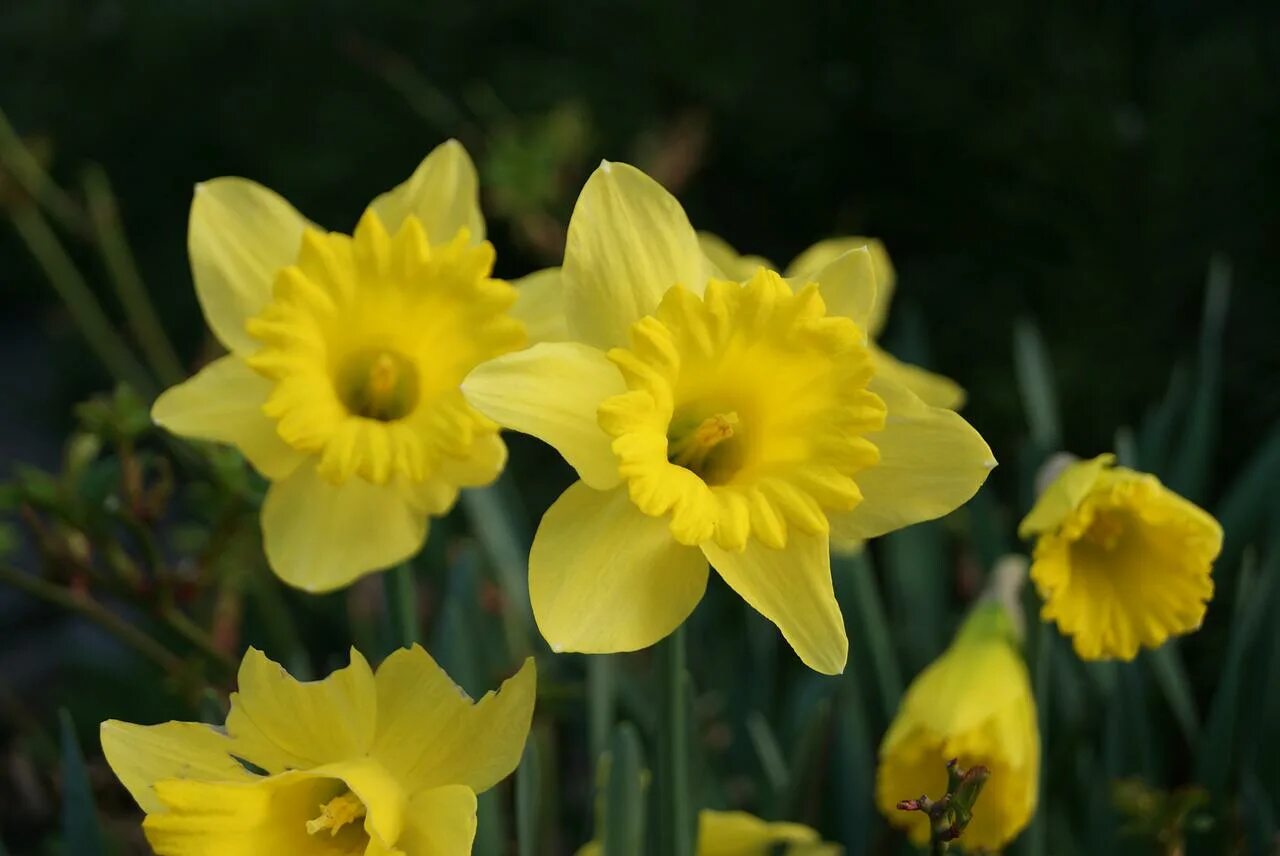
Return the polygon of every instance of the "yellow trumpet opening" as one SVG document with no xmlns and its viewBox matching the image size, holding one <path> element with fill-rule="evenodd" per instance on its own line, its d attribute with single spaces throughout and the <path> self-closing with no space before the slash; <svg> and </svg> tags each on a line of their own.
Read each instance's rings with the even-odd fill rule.
<svg viewBox="0 0 1280 856">
<path fill-rule="evenodd" d="M 347 791 L 322 805 L 320 815 L 306 823 L 307 833 L 314 836 L 326 831 L 331 837 L 335 837 L 346 826 L 364 817 L 366 813 L 366 808 L 362 801 L 351 792 Z"/>
<path fill-rule="evenodd" d="M 739 444 L 725 442 L 733 439 L 740 423 L 737 411 L 716 414 L 699 421 L 690 431 L 686 427 L 690 422 L 686 420 L 674 420 L 668 438 L 668 461 L 693 472 L 709 484 L 721 483 L 731 477 L 736 463 L 740 464 L 741 455 L 732 454 Z"/>
<path fill-rule="evenodd" d="M 359 351 L 347 358 L 338 370 L 335 386 L 342 401 L 353 415 L 384 422 L 391 422 L 409 415 L 417 405 L 419 390 L 418 372 L 412 361 L 399 353 L 382 349 L 368 349 Z"/>
</svg>

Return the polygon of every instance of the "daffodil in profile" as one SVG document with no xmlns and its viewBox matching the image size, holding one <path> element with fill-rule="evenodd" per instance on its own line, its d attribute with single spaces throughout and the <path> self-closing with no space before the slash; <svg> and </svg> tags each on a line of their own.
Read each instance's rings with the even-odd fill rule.
<svg viewBox="0 0 1280 856">
<path fill-rule="evenodd" d="M 145 727 L 111 720 L 101 726 L 102 745 L 110 766 L 146 814 L 142 827 L 157 856 L 464 856 L 471 853 L 476 827 L 476 796 L 510 774 L 518 764 L 530 727 L 537 679 L 532 659 L 497 692 L 473 704 L 421 647 L 397 650 L 374 672 L 354 649 L 350 665 L 317 682 L 299 683 L 255 649 L 245 655 L 225 728 L 180 721 Z"/>
<path fill-rule="evenodd" d="M 581 477 L 547 510 L 529 555 L 532 607 L 542 633 L 555 650 L 598 653 L 641 649 L 667 636 L 688 617 L 705 592 L 709 565 L 752 606 L 776 624 L 803 661 L 821 672 L 839 673 L 847 662 L 847 636 L 831 583 L 829 539 L 863 539 L 948 513 L 972 497 L 996 462 L 977 432 L 953 411 L 931 407 L 892 378 L 878 375 L 867 345 L 866 326 L 877 305 L 872 253 L 863 246 L 837 256 L 814 274 L 792 282 L 763 267 L 742 283 L 717 276 L 678 202 L 644 173 L 624 164 L 604 164 L 589 178 L 572 213 L 560 289 L 567 341 L 543 342 L 478 366 L 462 385 L 474 407 L 507 427 L 535 435 L 556 447 Z"/>
<path fill-rule="evenodd" d="M 158 398 L 151 413 L 157 423 L 182 436 L 234 444 L 270 483 L 261 513 L 266 556 L 279 577 L 300 588 L 319 592 L 345 586 L 361 574 L 391 566 L 418 552 L 427 534 L 427 517 L 448 511 L 461 487 L 488 484 L 499 474 L 507 455 L 496 425 L 465 402 L 458 386 L 471 367 L 524 344 L 523 325 L 508 313 L 517 296 L 509 285 L 491 277 L 495 251 L 485 240 L 475 171 L 464 149 L 453 140 L 435 149 L 405 183 L 374 200 L 351 235 L 325 231 L 305 220 L 288 202 L 259 184 L 240 178 L 220 178 L 197 185 L 190 216 L 189 249 L 196 290 L 208 324 L 230 352 Z"/>
<path fill-rule="evenodd" d="M 991 772 L 973 815 L 958 844 L 968 851 L 998 851 L 1011 842 L 1028 825 L 1037 805 L 1040 745 L 1034 699 L 1012 618 L 998 601 L 986 601 L 975 607 L 947 651 L 913 680 L 880 747 L 876 781 L 876 804 L 891 824 L 905 829 L 917 845 L 927 844 L 930 834 L 928 818 L 923 813 L 898 811 L 898 802 L 928 794 L 936 798 L 947 791 L 947 763 L 956 758 L 961 768 L 984 766 Z"/>
<path fill-rule="evenodd" d="M 1170 637 L 1199 629 L 1213 593 L 1212 566 L 1222 547 L 1222 528 L 1211 515 L 1163 486 L 1155 476 L 1114 465 L 1114 455 L 1108 454 L 1067 465 L 1041 496 L 1018 530 L 1023 538 L 1037 538 L 1030 575 L 1043 600 L 1042 619 L 1055 622 L 1083 659 L 1132 659 L 1141 647 L 1156 648 Z"/>
<path fill-rule="evenodd" d="M 838 856 L 844 851 L 837 845 L 822 842 L 816 831 L 804 825 L 784 822 L 769 822 L 744 812 L 703 810 L 699 814 L 695 856 L 822 856 Z M 580 849 L 576 856 L 602 856 L 602 846 L 597 842 L 591 842 Z"/>
<path fill-rule="evenodd" d="M 891 378 L 912 391 L 928 405 L 957 410 L 964 404 L 965 392 L 961 386 L 949 378 L 898 360 L 875 343 L 886 323 L 896 281 L 896 272 L 882 241 L 875 238 L 849 236 L 825 239 L 807 248 L 786 267 L 784 276 L 799 280 L 811 277 L 844 253 L 862 248 L 868 252 L 876 280 L 877 300 L 866 321 L 866 331 L 870 339 L 868 346 L 878 375 Z M 742 255 L 727 241 L 711 233 L 700 232 L 698 236 L 704 253 L 723 273 L 733 279 L 749 279 L 759 267 L 773 267 L 768 260 L 760 256 Z"/>
</svg>

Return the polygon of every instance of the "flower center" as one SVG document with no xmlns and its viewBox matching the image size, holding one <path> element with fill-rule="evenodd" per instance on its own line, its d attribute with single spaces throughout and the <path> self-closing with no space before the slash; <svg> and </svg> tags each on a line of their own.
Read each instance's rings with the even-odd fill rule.
<svg viewBox="0 0 1280 856">
<path fill-rule="evenodd" d="M 277 273 L 270 303 L 245 326 L 262 345 L 246 362 L 274 385 L 262 409 L 287 445 L 316 457 L 316 471 L 334 485 L 355 477 L 380 485 L 399 480 L 418 485 L 434 478 L 452 463 L 472 459 L 481 443 L 489 447 L 498 427 L 465 403 L 460 383 L 476 364 L 524 345 L 523 325 L 506 313 L 516 297 L 510 285 L 492 278 L 493 248 L 487 243 L 472 244 L 465 228 L 454 236 L 428 236 L 419 220 L 409 215 L 392 235 L 374 211 L 368 211 L 351 236 L 306 229 L 296 262 Z"/>
<path fill-rule="evenodd" d="M 320 806 L 320 815 L 306 823 L 307 833 L 314 836 L 326 832 L 331 837 L 335 837 L 346 826 L 364 817 L 366 813 L 366 807 L 352 792 L 347 791 Z"/>
<path fill-rule="evenodd" d="M 1117 513 L 1099 512 L 1083 536 L 1086 541 L 1099 548 L 1106 551 L 1112 551 L 1116 549 L 1125 533 L 1126 525 Z"/>
<path fill-rule="evenodd" d="M 391 422 L 409 415 L 417 404 L 419 397 L 419 382 L 417 369 L 409 359 L 394 351 L 373 348 L 358 351 L 345 359 L 336 372 L 335 387 L 342 401 L 352 414 L 383 422 Z"/>
<path fill-rule="evenodd" d="M 735 410 L 722 413 L 717 413 L 699 421 L 673 419 L 668 434 L 668 458 L 670 462 L 693 472 L 709 484 L 719 484 L 728 481 L 742 462 L 742 442 L 731 442 L 739 428 L 739 416 Z"/>
<path fill-rule="evenodd" d="M 601 428 L 614 439 L 612 446 L 631 499 L 645 515 L 670 516 L 673 538 L 693 547 L 713 538 L 722 549 L 742 550 L 749 536 L 774 549 L 785 546 L 789 526 L 811 535 L 830 531 L 826 512 L 851 510 L 862 499 L 854 475 L 877 462 L 880 454 L 869 435 L 884 428 L 885 404 L 867 388 L 874 371 L 863 333 L 849 318 L 829 317 L 816 285 L 795 292 L 778 274 L 762 269 L 747 283 L 712 280 L 701 297 L 678 285 L 667 291 L 655 312 L 632 325 L 630 348 L 615 348 L 608 354 L 623 376 L 628 390 L 603 401 L 597 414 Z"/>
</svg>

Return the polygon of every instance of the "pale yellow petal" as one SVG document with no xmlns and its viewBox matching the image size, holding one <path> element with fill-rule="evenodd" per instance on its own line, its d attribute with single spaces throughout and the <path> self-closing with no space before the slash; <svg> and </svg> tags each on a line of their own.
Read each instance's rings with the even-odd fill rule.
<svg viewBox="0 0 1280 856">
<path fill-rule="evenodd" d="M 521 278 L 513 283 L 517 293 L 517 300 L 509 313 L 525 324 L 529 344 L 566 341 L 570 339 L 564 308 L 562 275 L 559 266 L 538 271 Z"/>
<path fill-rule="evenodd" d="M 237 755 L 274 774 L 288 769 L 307 768 L 363 757 L 373 744 L 377 708 L 374 676 L 366 660 L 353 647 L 350 665 L 334 672 L 321 681 L 298 682 L 281 666 L 251 647 L 244 657 L 238 675 L 238 691 L 231 694 L 231 707 L 225 727 L 234 742 Z"/>
<path fill-rule="evenodd" d="M 768 822 L 744 812 L 703 810 L 699 813 L 698 828 L 697 856 L 741 856 L 771 853 L 774 845 L 787 843 L 816 842 L 820 836 L 812 829 L 800 824 L 780 822 Z"/>
<path fill-rule="evenodd" d="M 574 339 L 603 349 L 626 344 L 631 324 L 654 311 L 664 293 L 677 283 L 701 295 L 710 273 L 695 234 L 680 204 L 657 182 L 628 164 L 604 162 L 589 178 L 578 199 L 569 224 L 563 269 L 565 306 L 569 330 Z"/>
<path fill-rule="evenodd" d="M 1105 470 L 1115 464 L 1114 454 L 1106 453 L 1089 460 L 1078 461 L 1067 466 L 1041 495 L 1031 510 L 1019 525 L 1018 535 L 1025 539 L 1042 532 L 1053 531 L 1080 504 L 1093 488 Z"/>
<path fill-rule="evenodd" d="M 958 411 L 963 406 L 966 396 L 964 389 L 952 379 L 911 364 L 902 362 L 872 343 L 871 350 L 877 374 L 908 389 L 929 406 Z"/>
<path fill-rule="evenodd" d="M 421 163 L 409 179 L 392 190 L 380 195 L 371 203 L 370 208 L 376 212 L 389 233 L 395 234 L 408 215 L 415 215 L 423 226 L 432 245 L 440 245 L 452 240 L 461 228 L 466 228 L 474 244 L 485 238 L 485 225 L 480 205 L 478 177 L 473 162 L 461 143 L 451 139 L 436 147 Z"/>
<path fill-rule="evenodd" d="M 702 550 L 721 577 L 756 610 L 778 626 L 787 641 L 806 665 L 825 674 L 839 674 L 844 670 L 848 652 L 848 641 L 841 612 L 833 592 L 828 541 L 826 535 L 809 535 L 793 527 L 789 532 L 787 546 L 781 550 L 765 547 L 755 539 L 749 540 L 743 552 L 732 552 L 721 549 L 712 542 L 704 543 Z"/>
<path fill-rule="evenodd" d="M 390 567 L 415 555 L 427 537 L 427 518 L 403 490 L 393 485 L 375 485 L 356 476 L 337 486 L 322 478 L 309 462 L 269 488 L 262 510 L 263 545 L 271 568 L 286 583 L 309 592 L 322 592 L 344 587 L 362 575 Z"/>
<path fill-rule="evenodd" d="M 536 695 L 536 668 L 531 657 L 497 692 L 490 692 L 474 704 L 421 647 L 395 650 L 380 666 L 376 674 L 378 725 L 373 754 L 409 788 L 416 790 L 461 784 L 480 794 L 512 773 L 521 758 L 530 727 Z"/>
<path fill-rule="evenodd" d="M 797 285 L 817 282 L 829 315 L 842 316 L 852 319 L 870 336 L 869 323 L 875 310 L 878 292 L 875 271 L 870 251 L 864 244 L 833 258 L 821 267 L 794 280 Z"/>
<path fill-rule="evenodd" d="M 104 754 L 113 771 L 145 813 L 157 811 L 163 808 L 152 787 L 159 780 L 189 778 L 222 781 L 240 781 L 254 778 L 232 755 L 232 743 L 226 734 L 212 726 L 200 723 L 170 722 L 152 726 L 143 726 L 111 720 L 101 724 L 100 737 Z"/>
<path fill-rule="evenodd" d="M 833 538 L 866 539 L 923 521 L 939 518 L 968 501 L 978 490 L 997 463 L 989 447 L 975 429 L 953 411 L 928 406 L 908 390 L 884 378 L 875 378 L 869 387 L 886 402 L 887 414 L 884 430 L 866 435 L 880 450 L 880 463 L 858 473 L 855 478 L 864 500 L 852 511 L 830 514 Z"/>
<path fill-rule="evenodd" d="M 535 436 L 557 449 L 585 482 L 598 489 L 608 489 L 620 481 L 617 459 L 611 449 L 611 439 L 597 424 L 597 409 L 604 400 L 625 390 L 623 379 L 615 366 L 598 349 L 572 342 L 544 343 L 482 363 L 463 381 L 463 392 L 470 405 L 505 427 Z"/>
<path fill-rule="evenodd" d="M 274 421 L 264 415 L 261 408 L 272 388 L 272 382 L 253 371 L 237 356 L 229 355 L 210 363 L 194 376 L 162 393 L 152 406 L 151 416 L 155 423 L 182 437 L 233 444 L 261 474 L 270 479 L 284 478 L 296 468 L 305 456 L 289 446 L 280 438 Z"/>
<path fill-rule="evenodd" d="M 788 277 L 810 277 L 833 260 L 851 249 L 865 246 L 870 251 L 876 279 L 876 300 L 874 308 L 866 321 L 867 332 L 873 339 L 880 334 L 886 320 L 895 287 L 896 275 L 888 254 L 882 242 L 878 239 L 857 236 L 826 239 L 809 247 L 792 261 L 784 274 Z"/>
<path fill-rule="evenodd" d="M 697 235 L 700 246 L 705 256 L 725 278 L 734 281 L 748 281 L 760 267 L 775 269 L 773 264 L 763 257 L 754 255 L 741 255 L 735 248 L 722 238 L 711 233 L 699 231 Z"/>
<path fill-rule="evenodd" d="M 665 638 L 688 617 L 704 594 L 708 573 L 706 560 L 696 548 L 681 546 L 672 538 L 667 519 L 643 515 L 630 501 L 625 486 L 601 493 L 580 482 L 570 487 L 547 511 L 537 531 L 530 555 L 530 589 L 535 620 L 553 650 L 600 653 L 638 650 Z"/>
<path fill-rule="evenodd" d="M 231 351 L 244 357 L 257 349 L 259 343 L 246 332 L 245 321 L 260 312 L 270 300 L 277 272 L 296 261 L 306 221 L 289 203 L 269 189 L 243 178 L 218 178 L 197 185 L 190 213 L 188 246 L 195 289 L 206 319 L 218 339 Z"/>
<path fill-rule="evenodd" d="M 451 785 L 417 793 L 411 798 L 407 812 L 408 822 L 397 845 L 406 856 L 470 856 L 477 827 L 477 802 L 475 793 L 465 786 Z"/>
</svg>

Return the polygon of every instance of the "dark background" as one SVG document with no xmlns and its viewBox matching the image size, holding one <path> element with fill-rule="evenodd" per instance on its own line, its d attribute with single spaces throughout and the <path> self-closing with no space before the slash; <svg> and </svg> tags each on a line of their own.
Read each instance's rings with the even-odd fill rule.
<svg viewBox="0 0 1280 856">
<path fill-rule="evenodd" d="M 49 148 L 54 175 L 72 185 L 85 162 L 101 162 L 112 178 L 145 277 L 186 358 L 195 358 L 203 332 L 185 260 L 186 215 L 193 183 L 222 174 L 248 175 L 280 191 L 309 216 L 334 228 L 349 228 L 372 195 L 399 182 L 440 139 L 458 135 L 479 160 L 502 274 L 519 276 L 554 257 L 553 238 L 532 247 L 519 221 L 564 220 L 580 183 L 600 157 L 638 161 L 676 184 L 694 223 L 780 262 L 829 233 L 868 233 L 884 237 L 900 270 L 900 293 L 888 342 L 923 328 L 934 364 L 960 380 L 971 393 L 970 413 L 1000 454 L 1020 426 L 1008 342 L 1012 320 L 1028 315 L 1041 325 L 1058 371 L 1067 437 L 1084 454 L 1109 447 L 1116 425 L 1137 423 L 1143 406 L 1163 393 L 1172 366 L 1193 352 L 1208 258 L 1222 252 L 1235 273 L 1223 355 L 1229 456 L 1250 448 L 1280 407 L 1277 267 L 1280 218 L 1280 6 L 1184 3 L 992 3 L 904 8 L 899 3 L 587 2 L 566 3 L 44 2 L 7 3 L 0 15 L 0 104 L 21 133 Z M 68 405 L 103 383 L 22 245 L 9 233 L 0 235 L 7 417 L 44 438 L 68 423 Z M 0 455 L 19 455 L 10 423 Z"/>
</svg>

